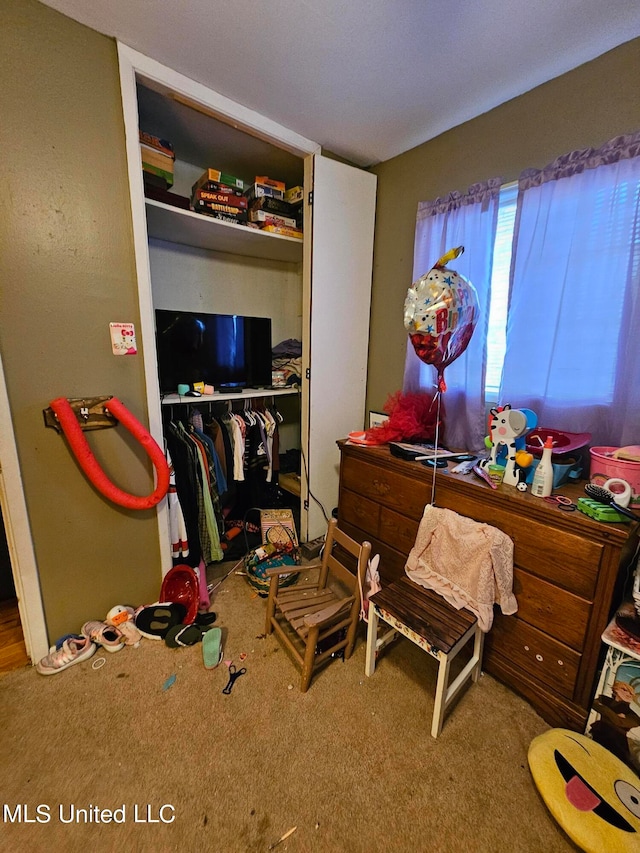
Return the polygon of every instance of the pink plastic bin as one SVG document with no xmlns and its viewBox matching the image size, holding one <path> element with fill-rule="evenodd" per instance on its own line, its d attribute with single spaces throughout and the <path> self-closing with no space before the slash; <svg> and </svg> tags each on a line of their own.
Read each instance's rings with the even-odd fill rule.
<svg viewBox="0 0 640 853">
<path fill-rule="evenodd" d="M 607 479 L 618 478 L 625 480 L 630 485 L 632 494 L 630 506 L 634 508 L 640 508 L 640 462 L 617 459 L 611 455 L 619 448 L 603 446 L 604 447 L 591 447 L 590 452 L 591 457 L 590 474 L 590 482 L 597 485 L 602 486 Z"/>
</svg>

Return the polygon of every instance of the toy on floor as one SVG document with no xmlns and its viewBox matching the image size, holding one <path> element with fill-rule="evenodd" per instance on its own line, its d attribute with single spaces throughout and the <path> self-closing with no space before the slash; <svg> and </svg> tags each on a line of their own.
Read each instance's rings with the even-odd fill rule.
<svg viewBox="0 0 640 853">
<path fill-rule="evenodd" d="M 186 625 L 195 622 L 198 613 L 200 601 L 200 585 L 198 575 L 194 568 L 186 564 L 180 564 L 172 567 L 163 578 L 160 594 L 160 602 L 170 602 L 183 604 L 186 610 L 185 618 L 182 620 Z"/>
<path fill-rule="evenodd" d="M 133 607 L 122 605 L 117 605 L 108 612 L 105 621 L 106 623 L 119 629 L 124 639 L 125 645 L 130 646 L 138 647 L 142 638 L 142 635 L 136 626 L 134 621 L 135 611 Z"/>
<path fill-rule="evenodd" d="M 609 850 L 618 853 L 632 853 L 640 848 L 640 780 L 633 771 L 608 750 L 584 735 L 566 729 L 552 729 L 532 740 L 528 753 L 528 762 L 536 786 L 550 812 L 563 829 L 578 846 L 589 853 L 602 853 Z"/>
<path fill-rule="evenodd" d="M 377 554 L 368 561 L 365 577 L 365 589 L 361 591 L 361 605 L 360 618 L 368 623 L 369 599 L 381 590 L 380 577 L 378 569 L 381 555 Z"/>
</svg>

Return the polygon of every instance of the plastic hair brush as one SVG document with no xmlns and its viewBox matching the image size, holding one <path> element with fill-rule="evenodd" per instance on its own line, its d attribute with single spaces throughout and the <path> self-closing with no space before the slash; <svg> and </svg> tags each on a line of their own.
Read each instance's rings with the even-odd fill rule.
<svg viewBox="0 0 640 853">
<path fill-rule="evenodd" d="M 611 507 L 621 514 L 635 521 L 639 520 L 638 516 L 626 508 L 621 506 L 615 502 L 615 495 L 609 490 L 594 484 L 585 484 L 585 493 L 591 498 L 599 502 L 607 505 Z"/>
</svg>

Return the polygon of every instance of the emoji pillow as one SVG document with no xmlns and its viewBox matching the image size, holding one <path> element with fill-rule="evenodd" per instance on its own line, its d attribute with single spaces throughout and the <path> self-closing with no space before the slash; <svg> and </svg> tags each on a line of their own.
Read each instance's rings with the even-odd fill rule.
<svg viewBox="0 0 640 853">
<path fill-rule="evenodd" d="M 532 740 L 528 753 L 528 761 L 534 781 L 547 807 L 563 829 L 578 846 L 589 853 L 637 853 L 640 849 L 640 780 L 631 769 L 605 748 L 586 736 L 564 729 L 553 729 Z"/>
</svg>

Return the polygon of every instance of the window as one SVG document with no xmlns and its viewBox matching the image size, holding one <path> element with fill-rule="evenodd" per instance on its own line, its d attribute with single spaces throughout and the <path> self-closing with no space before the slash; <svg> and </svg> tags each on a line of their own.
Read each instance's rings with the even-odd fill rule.
<svg viewBox="0 0 640 853">
<path fill-rule="evenodd" d="M 620 446 L 636 444 L 640 419 L 640 157 L 640 132 L 612 139 L 599 149 L 583 149 L 563 155 L 542 169 L 528 169 L 521 173 L 517 184 L 502 185 L 497 178 L 419 205 L 413 269 L 420 275 L 448 248 L 463 244 L 466 252 L 457 260 L 457 270 L 470 279 L 479 294 L 480 318 L 467 349 L 446 364 L 446 436 L 450 445 L 478 449 L 478 423 L 484 419 L 485 404 L 509 404 L 534 411 L 540 424 L 572 432 L 591 432 L 593 445 Z M 421 363 L 408 346 L 404 390 L 431 390 L 434 386 L 434 364 Z"/>
<path fill-rule="evenodd" d="M 584 286 L 584 300 L 574 300 L 570 309 L 573 313 L 576 343 L 580 338 L 580 332 L 594 323 L 594 314 L 599 313 L 598 345 L 582 353 L 582 363 L 590 375 L 589 389 L 592 403 L 607 405 L 613 403 L 617 374 L 619 330 L 624 324 L 625 305 L 629 300 L 621 279 L 608 280 L 607 270 L 613 262 L 620 273 L 620 261 L 629 265 L 629 280 L 638 282 L 640 275 L 640 224 L 637 213 L 640 209 L 640 179 L 628 179 L 613 185 L 604 175 L 602 185 L 594 187 L 586 211 L 584 195 L 579 198 L 583 209 L 577 212 L 578 200 L 572 195 L 569 183 L 563 185 L 565 192 L 556 191 L 554 221 L 556 225 L 555 237 L 546 239 L 548 268 L 554 274 L 566 264 L 563 245 L 572 238 L 574 223 L 578 215 L 585 217 L 581 250 L 584 257 L 583 265 L 592 277 L 600 277 L 602 302 L 599 312 L 594 305 L 594 288 Z M 487 364 L 485 378 L 485 395 L 487 403 L 494 404 L 498 401 L 506 349 L 510 275 L 513 250 L 518 185 L 516 181 L 500 188 L 497 230 L 495 238 L 487 338 Z M 569 383 L 567 389 L 567 401 L 571 401 L 574 388 L 578 402 L 584 395 L 580 386 Z M 607 246 L 608 257 L 603 257 L 601 247 Z M 575 365 L 568 365 L 567 369 L 575 369 Z M 562 223 L 565 233 L 558 227 Z"/>
<path fill-rule="evenodd" d="M 502 185 L 500 190 L 497 229 L 494 244 L 493 266 L 491 278 L 491 291 L 487 339 L 487 362 L 485 380 L 485 395 L 487 403 L 497 403 L 506 346 L 506 332 L 509 290 L 509 281 L 518 188 L 517 182 Z"/>
</svg>

